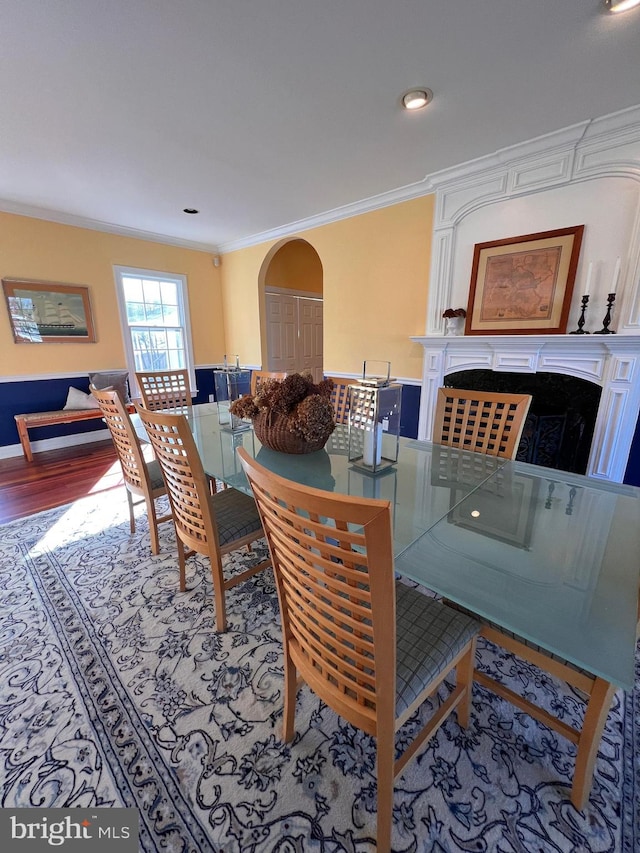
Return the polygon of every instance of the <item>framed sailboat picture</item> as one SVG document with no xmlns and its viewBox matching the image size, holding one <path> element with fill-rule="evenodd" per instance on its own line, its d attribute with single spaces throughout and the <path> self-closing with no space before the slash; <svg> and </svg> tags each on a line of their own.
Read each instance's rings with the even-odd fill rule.
<svg viewBox="0 0 640 853">
<path fill-rule="evenodd" d="M 88 287 L 17 279 L 3 279 L 2 282 L 15 343 L 40 343 L 95 342 L 96 338 L 91 310 Z"/>
</svg>

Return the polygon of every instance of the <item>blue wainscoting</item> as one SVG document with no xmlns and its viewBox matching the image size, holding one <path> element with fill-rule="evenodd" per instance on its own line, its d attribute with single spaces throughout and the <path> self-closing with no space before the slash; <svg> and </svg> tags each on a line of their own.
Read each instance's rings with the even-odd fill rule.
<svg viewBox="0 0 640 853">
<path fill-rule="evenodd" d="M 70 386 L 88 394 L 89 382 L 88 376 L 69 375 L 55 378 L 0 382 L 0 448 L 19 445 L 19 439 L 14 419 L 14 414 L 19 414 L 63 409 Z M 30 431 L 31 442 L 105 430 L 105 426 L 100 419 L 37 428 Z M 411 385 L 404 385 L 402 395 L 401 435 L 413 438 L 417 437 L 420 387 Z M 196 368 L 196 378 L 198 393 L 193 402 L 199 403 L 207 402 L 214 391 L 213 368 Z"/>
<path fill-rule="evenodd" d="M 89 388 L 89 379 L 87 375 L 60 377 L 43 379 L 0 382 L 0 447 L 19 445 L 19 439 L 13 415 L 62 409 L 66 401 L 69 388 L 72 386 L 88 394 Z M 39 428 L 29 430 L 31 442 L 47 439 L 92 432 L 106 429 L 104 423 L 99 419 Z M 206 402 L 213 391 L 213 375 L 210 369 L 196 370 L 197 387 L 200 391 L 194 402 Z"/>
</svg>

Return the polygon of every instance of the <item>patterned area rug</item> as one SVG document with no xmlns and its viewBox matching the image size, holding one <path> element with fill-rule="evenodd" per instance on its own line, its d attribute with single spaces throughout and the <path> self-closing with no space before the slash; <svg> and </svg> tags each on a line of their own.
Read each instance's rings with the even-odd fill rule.
<svg viewBox="0 0 640 853">
<path fill-rule="evenodd" d="M 140 851 L 189 851 L 362 853 L 375 850 L 374 748 L 370 739 L 343 722 L 304 688 L 298 698 L 295 742 L 286 746 L 280 739 L 282 692 L 281 644 L 277 600 L 270 570 L 229 592 L 229 631 L 215 633 L 209 568 L 205 559 L 189 560 L 188 591 L 180 595 L 171 526 L 161 525 L 161 555 L 150 556 L 146 518 L 141 516 L 136 533 L 130 536 L 124 493 L 118 490 L 0 527 L 0 763 L 2 806 L 132 806 L 140 809 Z M 392 848 L 396 851 L 518 851 L 620 851 L 630 853 L 639 849 L 638 695 L 616 694 L 601 746 L 589 806 L 579 814 L 568 800 L 575 749 L 566 741 L 485 690 L 474 687 L 472 724 L 463 732 L 452 717 L 396 783 Z M 519 683 L 520 689 L 541 696 L 568 721 L 579 717 L 582 703 L 562 685 L 499 650 L 483 645 L 478 651 L 483 666 Z M 265 555 L 263 546 L 259 554 L 242 552 L 227 561 L 228 572 Z"/>
</svg>

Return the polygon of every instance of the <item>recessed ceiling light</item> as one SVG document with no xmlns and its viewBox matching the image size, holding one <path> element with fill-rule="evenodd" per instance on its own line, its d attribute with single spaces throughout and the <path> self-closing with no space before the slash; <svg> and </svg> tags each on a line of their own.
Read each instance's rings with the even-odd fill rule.
<svg viewBox="0 0 640 853">
<path fill-rule="evenodd" d="M 425 88 L 423 89 L 413 89 L 406 92 L 402 97 L 402 103 L 405 109 L 413 111 L 418 110 L 426 106 L 433 99 L 433 94 L 430 89 Z"/>
<path fill-rule="evenodd" d="M 605 3 L 608 9 L 613 13 L 617 13 L 626 11 L 640 4 L 640 0 L 605 0 Z"/>
<path fill-rule="evenodd" d="M 192 208 L 187 208 L 183 209 L 183 213 L 194 215 L 192 214 L 197 214 L 200 212 L 196 209 Z"/>
</svg>

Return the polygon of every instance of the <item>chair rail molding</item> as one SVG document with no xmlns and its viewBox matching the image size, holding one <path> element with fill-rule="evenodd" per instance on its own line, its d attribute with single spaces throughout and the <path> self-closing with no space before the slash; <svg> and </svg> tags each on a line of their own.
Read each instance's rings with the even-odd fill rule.
<svg viewBox="0 0 640 853">
<path fill-rule="evenodd" d="M 422 386 L 419 419 L 418 438 L 431 440 L 438 387 L 442 386 L 447 374 L 464 370 L 487 369 L 499 372 L 526 373 L 548 372 L 574 376 L 598 384 L 602 389 L 588 465 L 587 474 L 592 477 L 619 482 L 623 481 L 640 405 L 640 335 L 600 335 L 525 335 L 440 337 L 436 336 L 412 337 L 412 341 L 424 347 Z"/>
</svg>

